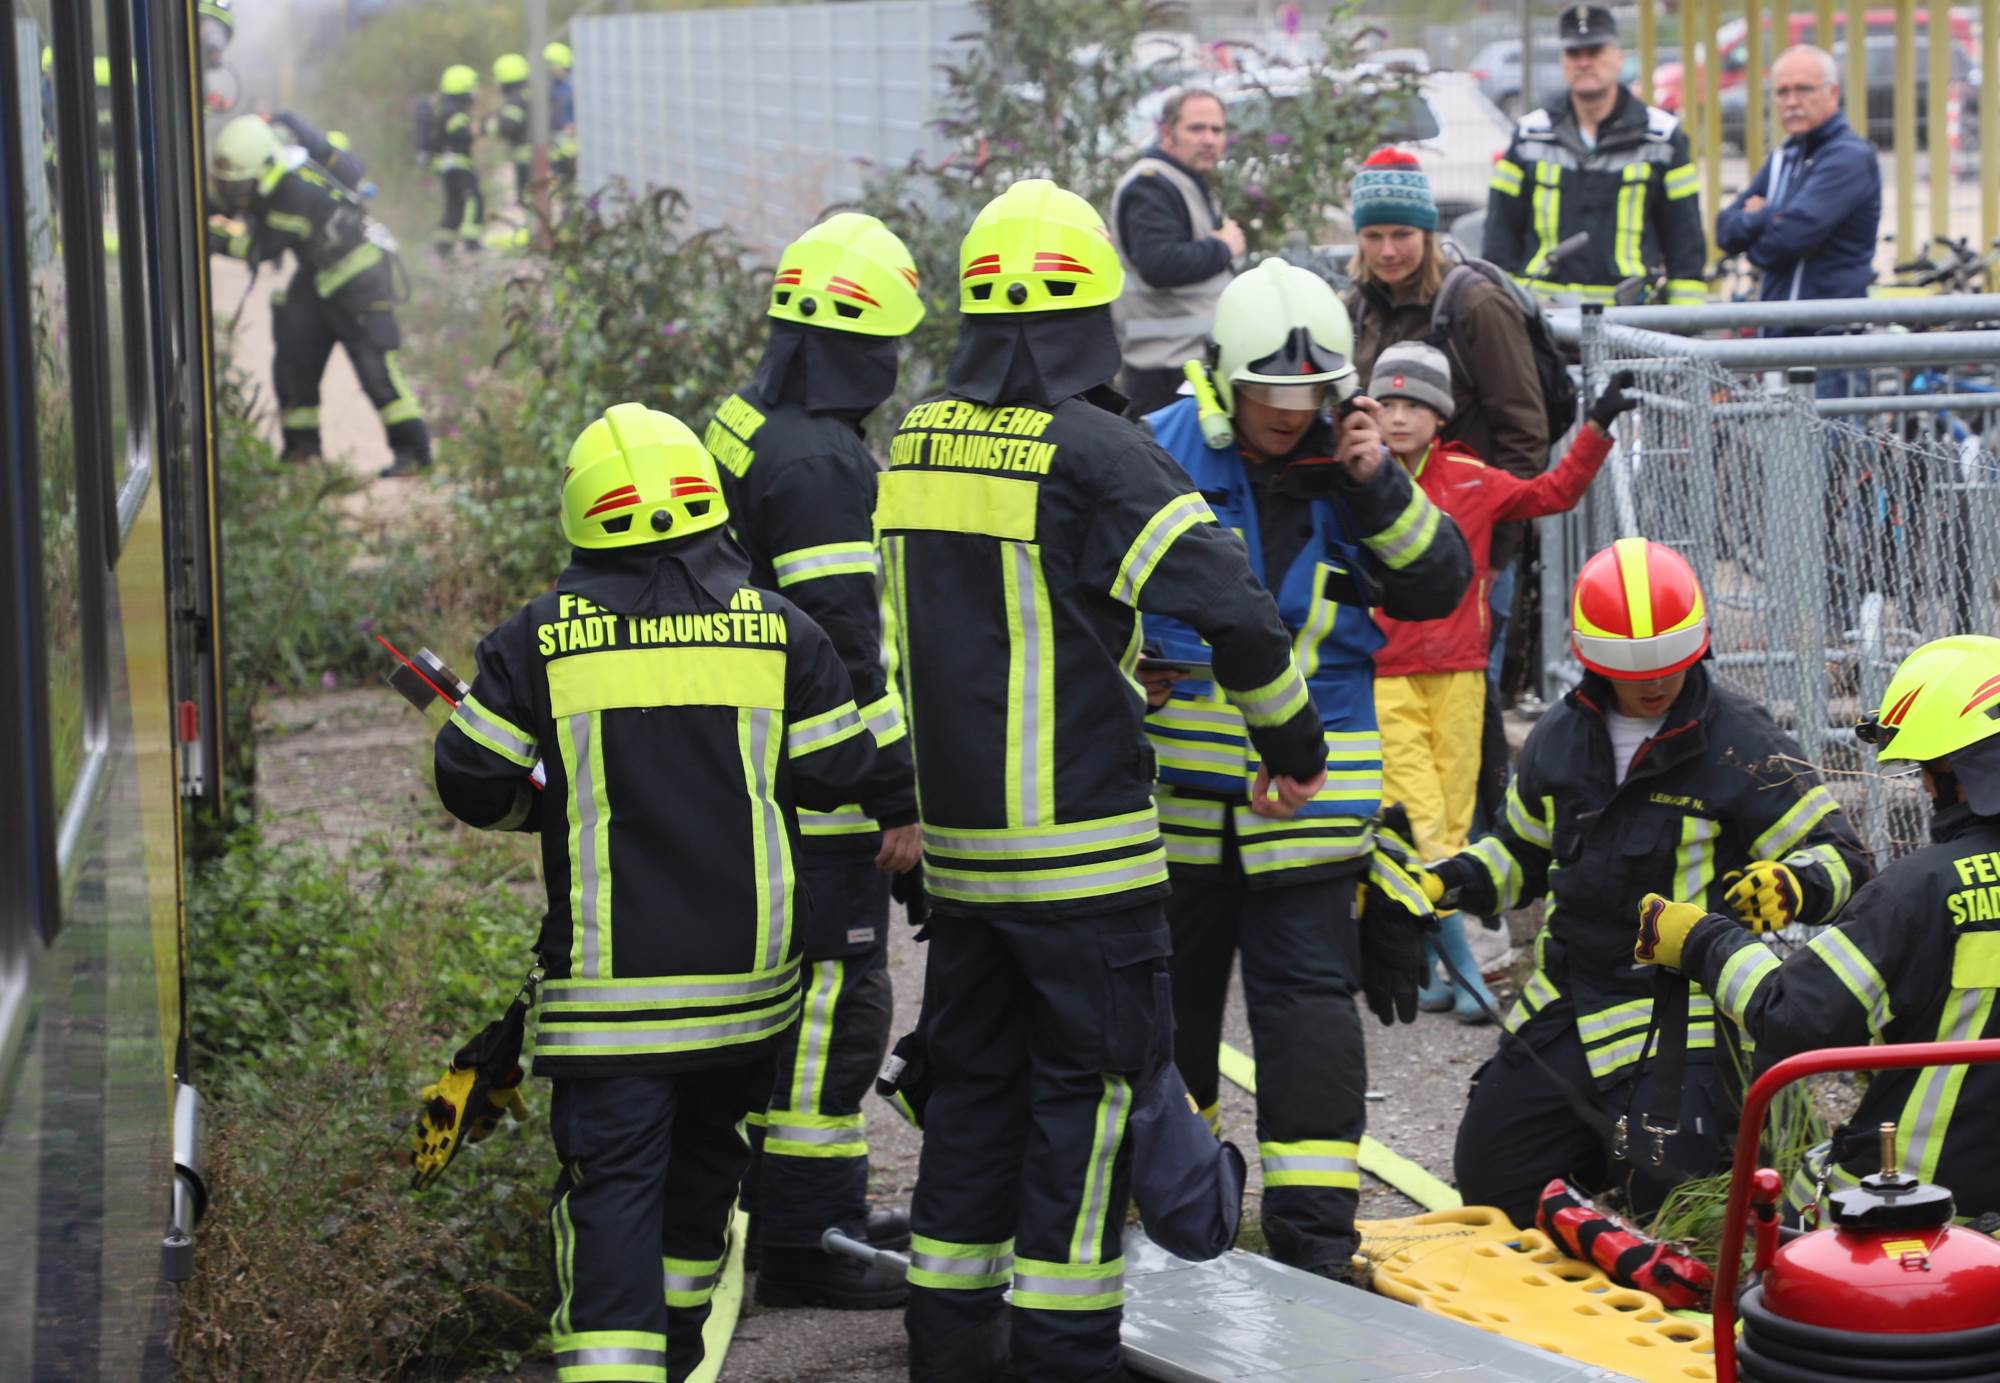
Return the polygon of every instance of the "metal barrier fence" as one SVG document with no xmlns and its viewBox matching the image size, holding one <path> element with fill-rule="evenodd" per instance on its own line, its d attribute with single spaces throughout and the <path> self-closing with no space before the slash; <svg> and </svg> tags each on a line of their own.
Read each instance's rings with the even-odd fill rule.
<svg viewBox="0 0 2000 1383">
<path fill-rule="evenodd" d="M 1716 674 L 1771 712 L 1831 780 L 1881 860 L 1921 842 L 1926 809 L 1915 790 L 1878 774 L 1851 729 L 1878 700 L 1899 659 L 1926 640 L 1957 632 L 2000 633 L 2000 454 L 1990 367 L 2000 360 L 2000 330 L 1696 341 L 1632 325 L 1647 320 L 1680 328 L 1810 324 L 1815 312 L 1845 322 L 2000 321 L 2000 296 L 1921 303 L 1776 304 L 1750 308 L 1620 309 L 1556 315 L 1556 334 L 1580 347 L 1587 395 L 1615 370 L 1634 370 L 1643 402 L 1619 427 L 1619 445 L 1577 512 L 1540 522 L 1546 691 L 1553 697 L 1581 676 L 1567 648 L 1568 594 L 1582 560 L 1620 536 L 1646 536 L 1686 554 L 1708 592 Z M 1923 370 L 1931 393 L 1910 392 L 1905 370 Z M 1931 371 L 1938 361 L 1950 362 L 1958 375 Z"/>
</svg>

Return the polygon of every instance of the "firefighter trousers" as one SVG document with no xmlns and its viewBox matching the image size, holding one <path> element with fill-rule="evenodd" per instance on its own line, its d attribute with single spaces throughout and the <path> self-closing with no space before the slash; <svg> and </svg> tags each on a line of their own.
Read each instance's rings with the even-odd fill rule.
<svg viewBox="0 0 2000 1383">
<path fill-rule="evenodd" d="M 729 1224 L 750 1152 L 740 1124 L 762 1102 L 771 1085 L 769 1052 L 759 1059 L 710 1070 L 556 1079 L 549 1120 L 561 1167 L 550 1210 L 553 1265 L 560 1300 L 550 1322 L 559 1377 L 565 1383 L 680 1383 L 701 1362 L 701 1334 L 727 1247 Z"/>
<path fill-rule="evenodd" d="M 436 248 L 448 255 L 457 243 L 470 250 L 482 248 L 483 223 L 485 210 L 482 190 L 475 169 L 454 167 L 442 171 L 444 199 L 443 211 L 439 225 L 434 234 Z"/>
<path fill-rule="evenodd" d="M 365 394 L 377 409 L 393 454 L 429 458 L 430 444 L 427 428 L 399 364 L 400 331 L 394 312 L 392 270 L 386 262 L 363 272 L 331 298 L 320 297 L 310 272 L 301 268 L 273 301 L 274 362 L 273 379 L 287 456 L 318 456 L 321 451 L 320 414 L 321 381 L 335 344 L 343 347 Z"/>
<path fill-rule="evenodd" d="M 911 1378 L 918 1383 L 973 1383 L 1006 1375 L 1046 1383 L 1125 1379 L 1119 1341 L 1124 1296 L 1122 1234 L 1129 1200 L 1131 1151 L 1125 1136 L 1135 1083 L 1152 1058 L 1156 1010 L 1152 980 L 1166 965 L 1170 942 L 1162 907 L 1156 902 L 1100 914 L 1051 919 L 997 909 L 978 915 L 932 916 L 924 1002 L 932 1082 L 914 1204 L 908 1327 Z"/>
<path fill-rule="evenodd" d="M 1361 975 L 1359 930 L 1353 915 L 1354 877 L 1251 889 L 1231 849 L 1225 852 L 1222 871 L 1172 869 L 1171 921 L 1176 1064 L 1210 1123 L 1219 1125 L 1219 1051 L 1232 959 L 1240 955 L 1244 995 L 1257 1069 L 1257 1142 L 1263 1173 L 1262 1224 L 1273 1258 L 1303 1269 L 1345 1268 L 1358 1245 L 1354 1222 L 1358 1193 L 1358 1144 L 1365 1130 L 1365 1041 L 1353 997 Z"/>
<path fill-rule="evenodd" d="M 1456 1139 L 1454 1172 L 1465 1204 L 1496 1206 L 1520 1226 L 1532 1225 L 1543 1187 L 1554 1177 L 1563 1176 L 1589 1195 L 1620 1188 L 1633 1214 L 1648 1217 L 1676 1185 L 1726 1167 L 1734 1141 L 1739 1103 L 1733 1081 L 1725 1080 L 1714 1054 L 1699 1050 L 1688 1055 L 1678 1108 L 1679 1132 L 1664 1139 L 1662 1163 L 1653 1163 L 1651 1138 L 1640 1127 L 1641 1113 L 1660 1114 L 1650 1079 L 1651 1062 L 1637 1063 L 1605 1088 L 1595 1088 L 1567 1000 L 1540 1010 L 1517 1030 L 1544 1062 L 1586 1098 L 1610 1122 L 1628 1116 L 1629 1157 L 1614 1158 L 1602 1132 L 1583 1119 L 1563 1090 L 1510 1038 L 1503 1037 L 1498 1052 L 1476 1071 Z"/>
<path fill-rule="evenodd" d="M 889 877 L 874 868 L 872 853 L 817 853 L 809 843 L 799 853 L 801 881 L 811 909 L 804 931 L 805 991 L 801 1021 L 780 1041 L 768 1112 L 751 1116 L 754 1157 L 743 1203 L 755 1216 L 759 1243 L 773 1247 L 816 1248 L 825 1229 L 838 1226 L 855 1239 L 865 1238 L 869 1160 L 862 1103 L 885 1056 L 892 1018 L 892 993 L 887 964 Z"/>
</svg>

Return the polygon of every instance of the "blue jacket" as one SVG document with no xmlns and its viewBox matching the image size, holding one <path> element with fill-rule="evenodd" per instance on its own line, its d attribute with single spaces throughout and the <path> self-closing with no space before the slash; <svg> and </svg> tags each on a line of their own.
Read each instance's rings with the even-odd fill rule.
<svg viewBox="0 0 2000 1383">
<path fill-rule="evenodd" d="M 1843 114 L 1836 112 L 1828 121 L 1804 135 L 1791 137 L 1770 157 L 1747 188 L 1717 217 L 1717 244 L 1727 253 L 1745 253 L 1749 262 L 1763 272 L 1762 301 L 1863 297 L 1875 278 L 1874 261 L 1882 210 L 1880 170 L 1873 146 L 1852 131 Z M 1762 210 L 1747 212 L 1744 205 L 1752 196 L 1768 199 Z M 1779 195 L 1770 195 L 1775 180 Z"/>
<path fill-rule="evenodd" d="M 1385 640 L 1369 611 L 1378 604 L 1402 619 L 1438 618 L 1454 610 L 1472 578 L 1468 547 L 1457 528 L 1391 460 L 1365 485 L 1353 485 L 1330 463 L 1310 502 L 1311 532 L 1283 574 L 1265 571 L 1262 519 L 1244 460 L 1235 446 L 1211 450 L 1202 438 L 1194 399 L 1186 397 L 1146 418 L 1158 442 L 1183 468 L 1221 525 L 1242 537 L 1255 575 L 1273 592 L 1327 738 L 1327 780 L 1319 794 L 1289 821 L 1258 817 L 1248 811 L 1247 792 L 1261 762 L 1238 711 L 1206 680 L 1178 682 L 1168 703 L 1146 719 L 1161 778 L 1158 801 L 1170 870 L 1215 868 L 1222 863 L 1225 814 L 1233 814 L 1239 864 L 1253 887 L 1340 874 L 1365 867 L 1382 790 L 1382 758 L 1373 697 L 1373 657 Z M 1201 636 L 1179 619 L 1148 613 L 1144 621 L 1145 642 L 1165 658 L 1201 661 L 1210 656 Z"/>
</svg>

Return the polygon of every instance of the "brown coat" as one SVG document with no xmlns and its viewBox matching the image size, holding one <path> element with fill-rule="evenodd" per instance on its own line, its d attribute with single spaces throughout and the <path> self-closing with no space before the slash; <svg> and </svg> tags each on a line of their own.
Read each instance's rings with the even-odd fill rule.
<svg viewBox="0 0 2000 1383">
<path fill-rule="evenodd" d="M 1477 379 L 1465 379 L 1456 353 L 1450 351 L 1456 411 L 1441 433 L 1487 462 L 1528 480 L 1547 469 L 1550 447 L 1544 403 L 1526 329 L 1516 305 L 1502 288 L 1483 280 L 1470 285 L 1461 298 L 1465 361 Z M 1357 286 L 1347 299 L 1355 330 L 1354 360 L 1364 387 L 1383 348 L 1409 340 L 1429 340 L 1433 301 L 1391 303 L 1384 288 L 1371 284 Z M 1497 571 L 1511 562 L 1519 549 L 1519 526 L 1509 524 L 1496 529 L 1490 565 Z"/>
</svg>

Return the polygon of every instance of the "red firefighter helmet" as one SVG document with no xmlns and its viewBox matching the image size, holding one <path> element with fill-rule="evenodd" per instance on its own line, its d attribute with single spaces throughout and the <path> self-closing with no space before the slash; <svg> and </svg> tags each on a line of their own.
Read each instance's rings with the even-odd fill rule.
<svg viewBox="0 0 2000 1383">
<path fill-rule="evenodd" d="M 1572 649 L 1585 667 L 1614 680 L 1641 681 L 1665 677 L 1691 666 L 1703 656 L 1711 641 L 1704 594 L 1691 565 L 1675 550 L 1643 538 L 1624 538 L 1589 558 L 1577 578 L 1572 601 Z"/>
</svg>

